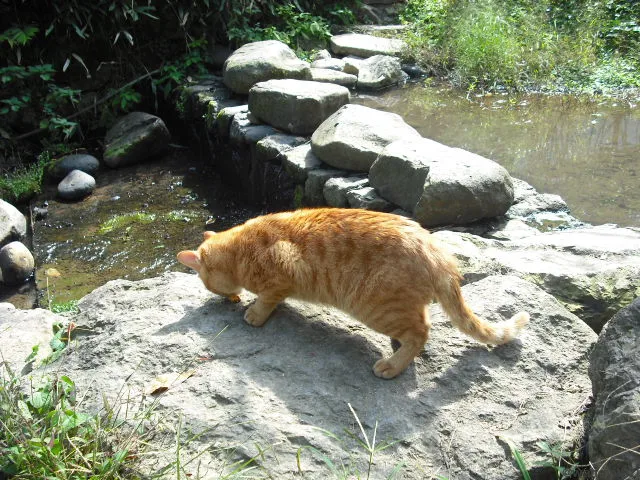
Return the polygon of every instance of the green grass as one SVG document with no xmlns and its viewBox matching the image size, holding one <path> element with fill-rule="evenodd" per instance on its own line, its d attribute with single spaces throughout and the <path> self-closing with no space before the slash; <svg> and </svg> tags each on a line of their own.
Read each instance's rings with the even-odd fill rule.
<svg viewBox="0 0 640 480">
<path fill-rule="evenodd" d="M 45 174 L 47 168 L 50 163 L 50 158 L 46 153 L 40 156 L 37 162 L 26 166 L 22 166 L 12 172 L 0 176 L 0 198 L 11 203 L 22 203 L 27 201 L 35 195 L 41 192 L 42 184 Z"/>
<path fill-rule="evenodd" d="M 479 0 L 475 2 L 456 2 L 452 0 L 409 0 L 402 16 L 404 22 L 410 25 L 405 37 L 410 47 L 409 55 L 436 75 L 449 79 L 454 85 L 473 90 L 522 90 L 569 91 L 595 93 L 608 93 L 640 87 L 640 5 L 630 5 L 622 1 L 602 2 L 583 0 L 578 8 L 574 2 L 562 2 L 523 0 Z"/>
<path fill-rule="evenodd" d="M 134 479 L 142 478 L 126 466 L 128 459 L 137 453 L 141 439 L 136 435 L 123 435 L 114 421 L 105 421 L 105 417 L 80 412 L 75 383 L 65 375 L 50 377 L 40 385 L 31 385 L 26 395 L 21 386 L 25 380 L 4 369 L 0 381 L 0 471 L 16 479 L 44 479 L 77 480 L 90 478 L 99 479 Z"/>
<path fill-rule="evenodd" d="M 79 313 L 78 304 L 78 300 L 70 300 L 66 302 L 58 302 L 52 301 L 50 305 L 50 310 L 54 313 L 60 314 L 63 313 Z"/>
</svg>

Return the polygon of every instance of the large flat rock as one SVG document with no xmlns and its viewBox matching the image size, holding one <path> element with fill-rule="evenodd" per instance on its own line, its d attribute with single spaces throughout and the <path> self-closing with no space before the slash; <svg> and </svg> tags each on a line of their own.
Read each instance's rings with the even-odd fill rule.
<svg viewBox="0 0 640 480">
<path fill-rule="evenodd" d="M 473 280 L 499 272 L 517 275 L 535 283 L 561 301 L 563 305 L 597 331 L 619 310 L 640 295 L 640 230 L 629 228 L 618 228 L 612 224 L 531 235 L 511 241 L 491 240 L 465 233 L 444 231 L 434 234 L 445 242 L 461 261 L 461 269 L 468 279 Z"/>
<path fill-rule="evenodd" d="M 251 113 L 266 123 L 282 130 L 298 135 L 309 135 L 328 117 L 345 104 L 349 103 L 350 97 L 349 90 L 343 86 L 320 82 L 290 79 L 282 79 L 256 83 L 249 92 L 248 106 Z"/>
<path fill-rule="evenodd" d="M 348 404 L 354 408 L 370 439 L 377 422 L 377 441 L 399 441 L 376 455 L 370 478 L 386 478 L 401 463 L 399 478 L 422 479 L 435 475 L 465 480 L 478 478 L 521 479 L 505 441 L 513 442 L 530 466 L 541 457 L 535 442 L 570 442 L 578 435 L 576 413 L 591 389 L 587 373 L 588 353 L 597 336 L 583 323 L 537 286 L 512 276 L 487 278 L 462 289 L 472 308 L 492 322 L 524 309 L 531 313 L 533 319 L 519 340 L 494 349 L 481 345 L 453 329 L 438 307 L 431 308 L 434 326 L 424 353 L 399 377 L 388 382 L 375 377 L 370 369 L 379 356 L 391 352 L 388 340 L 335 310 L 291 301 L 279 307 L 264 328 L 253 328 L 241 320 L 250 296 L 246 293 L 241 304 L 233 304 L 205 290 L 196 275 L 174 273 L 142 281 L 111 281 L 80 301 L 81 313 L 74 317 L 79 336 L 67 355 L 51 368 L 72 378 L 85 397 L 83 407 L 101 409 L 105 398 L 122 413 L 147 406 L 155 399 L 143 393 L 158 375 L 194 370 L 192 376 L 158 396 L 156 413 L 168 421 L 181 418 L 184 436 L 180 454 L 185 473 L 213 479 L 233 460 L 256 457 L 257 466 L 273 478 L 297 478 L 298 460 L 306 478 L 323 479 L 332 476 L 320 454 L 352 474 L 366 472 L 368 455 L 360 450 L 343 429 L 361 435 Z M 170 428 L 153 439 L 163 445 L 148 462 L 153 468 L 175 459 L 174 432 Z M 198 462 L 187 462 L 199 454 Z"/>
<path fill-rule="evenodd" d="M 365 58 L 377 55 L 385 55 L 398 56 L 406 46 L 403 40 L 384 38 L 366 34 L 354 33 L 335 35 L 330 39 L 330 47 L 332 52 L 337 55 L 353 55 Z"/>
</svg>

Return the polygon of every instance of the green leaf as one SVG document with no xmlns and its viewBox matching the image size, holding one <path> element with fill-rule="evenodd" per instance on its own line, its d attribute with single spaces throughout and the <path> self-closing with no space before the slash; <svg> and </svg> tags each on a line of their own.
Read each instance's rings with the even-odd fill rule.
<svg viewBox="0 0 640 480">
<path fill-rule="evenodd" d="M 44 392 L 46 391 L 38 391 L 33 393 L 31 397 L 28 401 L 34 409 L 41 411 L 45 408 L 48 409 L 51 407 L 52 401 L 52 392 L 50 391 Z"/>
<path fill-rule="evenodd" d="M 37 355 L 39 350 L 39 345 L 36 345 L 32 347 L 32 351 L 29 355 L 25 360 L 25 363 L 29 363 L 33 361 Z"/>
<path fill-rule="evenodd" d="M 21 415 L 27 420 L 32 421 L 33 419 L 28 406 L 23 400 L 18 400 L 17 405 Z"/>
</svg>

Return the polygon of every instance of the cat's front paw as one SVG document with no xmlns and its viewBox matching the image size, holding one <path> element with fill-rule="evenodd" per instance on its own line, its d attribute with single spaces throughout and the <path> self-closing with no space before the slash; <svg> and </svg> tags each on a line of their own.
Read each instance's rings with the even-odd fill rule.
<svg viewBox="0 0 640 480">
<path fill-rule="evenodd" d="M 390 379 L 395 377 L 402 372 L 402 369 L 395 366 L 393 364 L 388 358 L 384 358 L 377 361 L 374 365 L 373 370 L 375 375 L 381 378 L 386 379 Z"/>
<path fill-rule="evenodd" d="M 244 318 L 247 323 L 253 326 L 257 327 L 261 326 L 265 323 L 268 318 L 269 314 L 264 315 L 254 304 L 249 307 L 244 314 Z"/>
</svg>

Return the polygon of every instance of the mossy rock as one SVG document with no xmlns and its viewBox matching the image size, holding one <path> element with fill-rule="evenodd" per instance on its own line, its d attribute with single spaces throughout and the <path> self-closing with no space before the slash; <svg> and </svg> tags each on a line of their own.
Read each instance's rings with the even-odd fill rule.
<svg viewBox="0 0 640 480">
<path fill-rule="evenodd" d="M 108 131 L 105 140 L 105 150 L 103 160 L 110 167 L 114 168 L 142 162 L 165 151 L 170 140 L 170 133 L 162 120 L 158 117 L 142 112 L 132 112 L 118 120 L 114 126 Z"/>
</svg>

